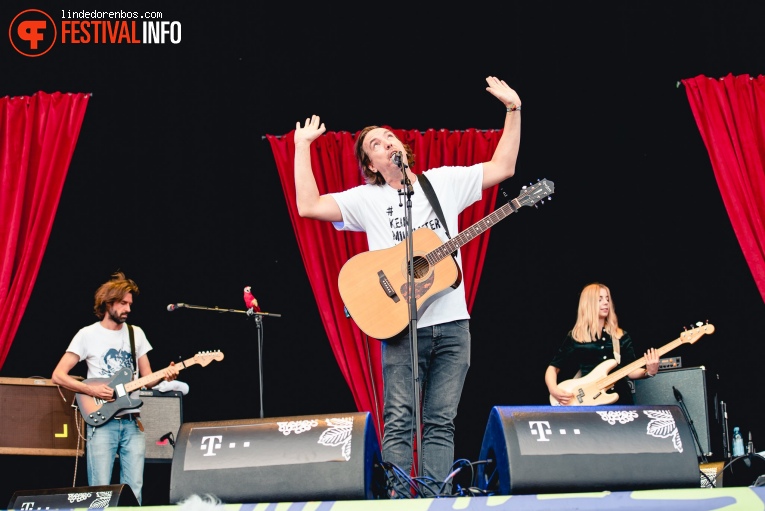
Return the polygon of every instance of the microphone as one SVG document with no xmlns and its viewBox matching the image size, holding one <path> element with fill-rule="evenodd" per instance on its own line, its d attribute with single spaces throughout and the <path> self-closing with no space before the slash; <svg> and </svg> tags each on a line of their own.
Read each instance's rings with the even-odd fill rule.
<svg viewBox="0 0 765 511">
<path fill-rule="evenodd" d="M 683 400 L 682 393 L 681 395 L 680 391 L 673 386 L 674 387 L 672 387 L 675 398 L 678 402 L 682 402 Z"/>
<path fill-rule="evenodd" d="M 403 152 L 399 151 L 395 153 L 394 153 L 391 159 L 392 162 L 396 165 L 401 168 L 402 166 L 402 153 Z"/>
<path fill-rule="evenodd" d="M 185 308 L 186 306 L 186 304 L 182 303 L 179 303 L 175 304 L 169 304 L 167 307 L 167 311 L 171 311 L 170 312 L 174 311 L 179 308 Z"/>
</svg>

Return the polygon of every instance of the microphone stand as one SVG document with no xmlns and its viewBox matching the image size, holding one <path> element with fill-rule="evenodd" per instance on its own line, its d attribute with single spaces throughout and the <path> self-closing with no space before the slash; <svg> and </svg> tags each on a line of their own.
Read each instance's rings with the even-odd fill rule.
<svg viewBox="0 0 765 511">
<path fill-rule="evenodd" d="M 402 171 L 402 182 L 403 188 L 398 192 L 400 196 L 406 197 L 406 253 L 408 264 L 407 286 L 408 290 L 407 295 L 410 321 L 409 326 L 413 389 L 413 414 L 415 425 L 415 441 L 418 454 L 416 475 L 420 477 L 422 473 L 422 466 L 421 445 L 422 439 L 420 409 L 420 384 L 418 354 L 417 327 L 417 310 L 415 292 L 414 256 L 413 241 L 412 208 L 411 197 L 414 193 L 412 184 L 406 170 L 408 166 L 404 164 L 401 153 L 394 157 L 394 161 Z"/>
<path fill-rule="evenodd" d="M 730 445 L 729 447 L 728 428 L 727 403 L 723 401 L 720 401 L 720 409 L 722 421 L 722 432 L 723 454 L 723 458 L 726 459 L 731 456 Z"/>
<path fill-rule="evenodd" d="M 211 307 L 194 305 L 182 303 L 178 303 L 177 308 L 186 308 L 210 311 L 224 313 L 240 313 L 245 314 L 249 317 L 254 317 L 257 328 L 258 356 L 259 362 L 259 387 L 260 409 L 260 418 L 264 418 L 263 397 L 263 359 L 262 355 L 263 345 L 263 336 L 262 316 L 281 317 L 281 314 L 265 312 L 255 312 L 253 308 L 249 308 L 248 310 L 224 309 L 217 307 Z"/>
<path fill-rule="evenodd" d="M 708 463 L 707 459 L 700 442 L 697 431 L 688 411 L 683 399 L 682 395 L 679 390 L 672 386 L 675 397 L 679 404 L 685 418 L 689 425 L 695 441 L 697 447 L 698 447 L 702 463 Z"/>
</svg>

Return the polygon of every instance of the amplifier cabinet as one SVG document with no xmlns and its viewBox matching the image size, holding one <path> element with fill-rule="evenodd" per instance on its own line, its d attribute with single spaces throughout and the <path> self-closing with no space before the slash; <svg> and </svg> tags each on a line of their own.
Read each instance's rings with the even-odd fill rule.
<svg viewBox="0 0 765 511">
<path fill-rule="evenodd" d="M 694 446 L 699 457 L 703 455 L 708 457 L 714 455 L 710 435 L 710 421 L 709 400 L 707 394 L 707 386 L 706 371 L 703 366 L 660 371 L 654 378 L 635 380 L 634 401 L 636 405 L 679 405 L 678 397 L 682 400 L 688 413 L 690 421 L 697 433 L 700 446 Z M 704 452 L 698 452 L 700 447 Z"/>
<path fill-rule="evenodd" d="M 51 379 L 39 378 L 14 378 L 2 377 L 0 381 L 0 437 L 0 454 L 58 456 L 83 456 L 85 447 L 85 442 L 80 435 L 84 436 L 84 422 L 76 408 L 72 407 L 75 393 L 52 383 Z"/>
<path fill-rule="evenodd" d="M 140 408 L 141 421 L 143 425 L 146 444 L 146 453 L 145 462 L 172 463 L 174 447 L 183 420 L 182 393 L 177 391 L 167 392 L 161 392 L 154 390 L 140 390 L 139 396 L 143 404 Z"/>
</svg>

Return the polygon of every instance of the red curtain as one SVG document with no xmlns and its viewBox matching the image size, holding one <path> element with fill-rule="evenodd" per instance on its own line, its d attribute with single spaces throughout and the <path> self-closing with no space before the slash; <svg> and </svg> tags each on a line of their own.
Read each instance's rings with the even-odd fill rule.
<svg viewBox="0 0 765 511">
<path fill-rule="evenodd" d="M 267 135 L 275 158 L 294 231 L 327 336 L 341 370 L 352 392 L 358 411 L 370 412 L 375 417 L 378 435 L 382 432 L 382 381 L 380 359 L 380 342 L 366 337 L 344 313 L 344 305 L 340 297 L 337 284 L 338 275 L 344 263 L 353 256 L 368 249 L 365 233 L 339 232 L 329 223 L 299 217 L 296 206 L 294 176 L 294 131 L 282 136 Z M 410 145 L 415 155 L 417 172 L 444 165 L 468 165 L 490 160 L 503 131 L 499 130 L 484 131 L 472 129 L 464 131 L 430 130 L 424 131 L 391 129 L 401 140 Z M 356 135 L 348 132 L 327 132 L 313 143 L 311 151 L 312 165 L 320 193 L 338 192 L 364 183 L 353 152 L 353 146 Z M 472 310 L 480 278 L 489 237 L 488 231 L 462 247 L 463 273 L 468 305 L 468 310 Z M 497 194 L 497 186 L 483 192 L 483 200 L 466 209 L 460 216 L 460 232 L 494 211 Z"/>
<path fill-rule="evenodd" d="M 90 94 L 49 93 L 39 92 L 31 96 L 7 97 L 0 98 L 0 366 L 3 366 L 32 291 L 50 234 L 65 179 L 78 137 Z"/>
<path fill-rule="evenodd" d="M 730 74 L 717 80 L 703 76 L 682 80 L 695 119 L 709 154 L 712 166 L 727 212 L 744 255 L 762 297 L 765 302 L 765 78 L 761 75 L 754 79 L 747 75 L 734 76 Z"/>
</svg>

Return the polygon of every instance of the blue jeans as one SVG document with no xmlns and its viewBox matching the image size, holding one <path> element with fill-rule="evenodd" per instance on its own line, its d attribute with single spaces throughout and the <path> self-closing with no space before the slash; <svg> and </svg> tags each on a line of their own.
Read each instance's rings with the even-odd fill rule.
<svg viewBox="0 0 765 511">
<path fill-rule="evenodd" d="M 133 491 L 140 506 L 142 500 L 141 495 L 142 490 L 146 447 L 144 433 L 140 430 L 134 420 L 119 420 L 115 418 L 98 427 L 87 426 L 87 442 L 86 446 L 88 482 L 90 486 L 111 485 L 112 473 L 115 462 L 115 457 L 119 452 L 120 474 L 120 484 L 128 484 Z"/>
<path fill-rule="evenodd" d="M 468 320 L 461 320 L 417 329 L 417 335 L 420 393 L 421 403 L 422 444 L 418 451 L 422 466 L 420 477 L 431 478 L 439 489 L 450 472 L 454 461 L 454 422 L 465 379 L 470 363 L 470 333 Z M 407 332 L 382 343 L 382 356 L 384 387 L 384 430 L 382 446 L 382 457 L 385 462 L 390 462 L 409 474 L 413 464 L 413 443 L 415 428 L 413 412 L 414 387 L 409 333 Z M 396 491 L 408 495 L 408 488 L 395 487 Z M 444 487 L 444 492 L 450 492 L 451 482 Z"/>
</svg>

